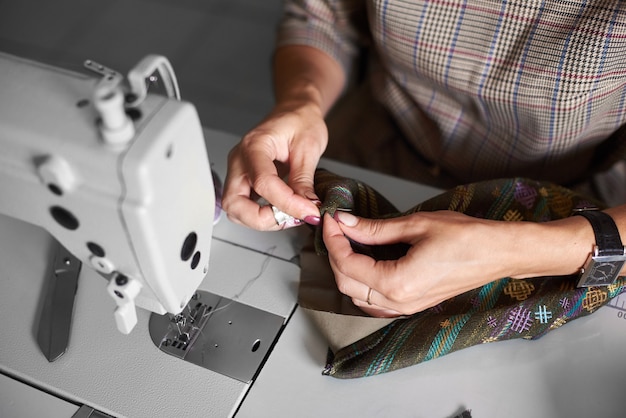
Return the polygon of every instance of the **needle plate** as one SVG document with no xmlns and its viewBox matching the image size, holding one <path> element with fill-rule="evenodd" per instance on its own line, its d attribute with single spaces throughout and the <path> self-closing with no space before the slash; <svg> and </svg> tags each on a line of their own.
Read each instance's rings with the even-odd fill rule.
<svg viewBox="0 0 626 418">
<path fill-rule="evenodd" d="M 249 382 L 253 380 L 284 324 L 286 318 L 204 291 L 197 291 L 180 315 L 151 315 L 149 326 L 150 335 L 155 345 L 168 354 L 243 382 Z"/>
</svg>

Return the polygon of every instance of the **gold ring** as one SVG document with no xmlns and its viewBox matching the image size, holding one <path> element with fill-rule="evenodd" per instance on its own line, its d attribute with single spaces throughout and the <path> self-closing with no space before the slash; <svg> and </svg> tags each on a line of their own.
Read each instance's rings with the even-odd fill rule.
<svg viewBox="0 0 626 418">
<path fill-rule="evenodd" d="M 368 305 L 372 305 L 371 301 L 371 297 L 373 289 L 370 287 L 368 292 L 366 301 Z"/>
</svg>

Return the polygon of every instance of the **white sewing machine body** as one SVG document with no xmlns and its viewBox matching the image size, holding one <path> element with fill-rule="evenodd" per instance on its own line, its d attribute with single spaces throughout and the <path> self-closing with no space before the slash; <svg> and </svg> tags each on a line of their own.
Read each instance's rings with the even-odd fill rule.
<svg viewBox="0 0 626 418">
<path fill-rule="evenodd" d="M 123 123 L 132 125 L 127 139 L 117 143 L 103 139 L 102 114 L 96 108 L 98 97 L 94 94 L 102 79 L 66 71 L 4 54 L 0 55 L 0 213 L 43 227 L 82 262 L 108 278 L 123 278 L 110 281 L 109 293 L 120 301 L 116 313 L 119 329 L 128 333 L 133 326 L 134 307 L 126 304 L 136 296 L 136 305 L 157 313 L 178 313 L 183 309 L 205 276 L 208 268 L 215 200 L 212 178 L 201 125 L 194 107 L 190 104 L 155 94 L 148 94 L 134 107 L 120 110 L 129 115 Z"/>
</svg>

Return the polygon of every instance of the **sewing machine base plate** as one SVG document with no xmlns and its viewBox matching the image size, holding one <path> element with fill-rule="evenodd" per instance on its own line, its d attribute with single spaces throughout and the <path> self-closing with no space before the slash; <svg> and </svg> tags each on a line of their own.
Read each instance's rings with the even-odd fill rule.
<svg viewBox="0 0 626 418">
<path fill-rule="evenodd" d="M 284 324 L 286 318 L 204 291 L 198 291 L 181 314 L 173 316 L 152 314 L 149 323 L 149 331 L 154 344 L 166 353 L 176 357 L 243 382 L 249 382 L 253 380 Z"/>
</svg>

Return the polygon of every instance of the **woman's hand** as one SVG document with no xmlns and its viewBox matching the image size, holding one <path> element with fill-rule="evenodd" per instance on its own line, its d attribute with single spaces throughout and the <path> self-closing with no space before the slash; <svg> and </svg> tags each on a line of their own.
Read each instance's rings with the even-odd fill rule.
<svg viewBox="0 0 626 418">
<path fill-rule="evenodd" d="M 228 162 L 228 170 L 222 203 L 224 209 L 232 221 L 259 230 L 276 230 L 299 223 L 278 225 L 274 217 L 271 207 L 256 203 L 257 197 L 262 197 L 280 210 L 299 220 L 306 220 L 312 223 L 319 222 L 319 210 L 315 203 L 318 199 L 313 188 L 314 171 L 327 143 L 327 129 L 321 111 L 313 105 L 305 103 L 293 103 L 277 108 L 258 126 L 246 135 L 238 145 L 230 151 Z M 283 179 L 283 170 L 288 172 L 287 183 Z"/>
<path fill-rule="evenodd" d="M 502 277 L 528 277 L 574 273 L 584 261 L 593 241 L 593 234 L 583 220 L 571 218 L 545 223 L 490 221 L 448 211 L 421 212 L 398 218 L 379 220 L 359 218 L 344 212 L 337 212 L 337 221 L 328 215 L 324 216 L 324 239 L 339 290 L 352 298 L 355 304 L 371 315 L 385 317 L 414 314 L 452 297 Z M 411 245 L 406 255 L 396 260 L 378 261 L 353 251 L 345 236 L 363 244 L 380 245 L 402 242 Z"/>
<path fill-rule="evenodd" d="M 243 138 L 241 142 L 230 152 L 222 205 L 232 221 L 259 230 L 275 230 L 298 224 L 301 220 L 313 224 L 319 223 L 319 211 L 313 185 L 314 171 L 328 141 L 328 134 L 324 118 L 325 114 L 335 101 L 342 90 L 345 80 L 343 70 L 339 63 L 323 52 L 311 47 L 294 45 L 281 47 L 274 54 L 274 83 L 277 104 L 269 116 Z M 271 207 L 257 204 L 259 196 L 281 211 L 295 218 L 295 223 L 278 226 Z M 288 173 L 287 182 L 282 179 Z"/>
</svg>

